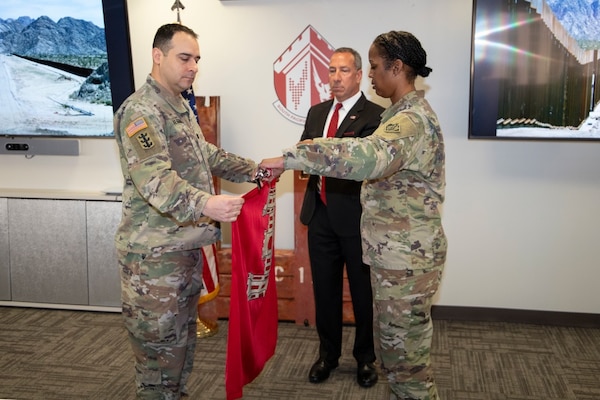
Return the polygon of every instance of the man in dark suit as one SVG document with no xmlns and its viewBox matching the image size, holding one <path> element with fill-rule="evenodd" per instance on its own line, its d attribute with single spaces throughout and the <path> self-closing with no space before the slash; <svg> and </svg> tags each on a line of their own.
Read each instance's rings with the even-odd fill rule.
<svg viewBox="0 0 600 400">
<path fill-rule="evenodd" d="M 330 178 L 323 180 L 318 176 L 310 176 L 307 187 L 300 216 L 301 222 L 308 226 L 308 246 L 312 274 L 316 313 L 316 325 L 320 340 L 319 357 L 310 370 L 309 381 L 315 384 L 324 381 L 337 366 L 341 351 L 343 316 L 343 273 L 345 264 L 355 319 L 355 335 L 353 355 L 357 362 L 357 383 L 363 387 L 372 387 L 378 378 L 374 363 L 372 292 L 369 267 L 363 263 L 359 223 L 361 214 L 360 195 L 361 182 Z M 361 55 L 351 48 L 339 48 L 332 55 L 329 66 L 329 87 L 334 98 L 311 107 L 308 112 L 301 140 L 329 136 L 348 138 L 369 136 L 378 126 L 384 108 L 369 101 L 360 90 L 362 75 Z"/>
</svg>

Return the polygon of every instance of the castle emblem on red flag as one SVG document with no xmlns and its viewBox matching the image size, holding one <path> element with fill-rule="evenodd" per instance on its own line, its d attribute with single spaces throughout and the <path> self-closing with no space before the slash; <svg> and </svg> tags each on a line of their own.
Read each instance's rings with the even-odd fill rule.
<svg viewBox="0 0 600 400">
<path fill-rule="evenodd" d="M 295 123 L 303 125 L 308 111 L 311 106 L 322 102 L 331 98 L 328 75 L 329 61 L 335 49 L 311 26 L 309 25 L 289 46 L 274 63 L 274 85 L 278 100 L 273 103 L 274 107 L 287 119 Z"/>
</svg>

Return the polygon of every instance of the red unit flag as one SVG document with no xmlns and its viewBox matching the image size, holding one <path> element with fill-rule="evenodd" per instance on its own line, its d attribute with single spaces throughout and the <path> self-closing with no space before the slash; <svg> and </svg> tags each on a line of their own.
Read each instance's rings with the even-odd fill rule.
<svg viewBox="0 0 600 400">
<path fill-rule="evenodd" d="M 229 323 L 225 375 L 225 381 L 227 400 L 240 399 L 243 394 L 243 386 L 252 381 L 260 374 L 265 364 L 275 352 L 277 338 L 278 316 L 274 258 L 275 183 L 264 183 L 261 189 L 256 188 L 244 195 L 245 202 L 237 219 L 232 225 L 232 273 Z"/>
</svg>

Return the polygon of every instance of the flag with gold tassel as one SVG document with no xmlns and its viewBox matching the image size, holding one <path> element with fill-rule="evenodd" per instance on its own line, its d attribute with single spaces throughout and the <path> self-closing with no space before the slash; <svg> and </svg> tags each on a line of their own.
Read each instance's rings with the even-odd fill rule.
<svg viewBox="0 0 600 400">
<path fill-rule="evenodd" d="M 199 306 L 208 302 L 216 298 L 220 289 L 217 256 L 217 246 L 214 242 L 213 244 L 202 247 L 203 264 L 202 279 L 203 282 L 199 302 Z M 207 336 L 216 333 L 217 326 L 216 321 L 212 321 L 204 320 L 199 318 L 198 336 Z M 196 117 L 197 122 L 200 124 L 193 87 L 190 88 L 180 93 L 188 102 Z"/>
</svg>

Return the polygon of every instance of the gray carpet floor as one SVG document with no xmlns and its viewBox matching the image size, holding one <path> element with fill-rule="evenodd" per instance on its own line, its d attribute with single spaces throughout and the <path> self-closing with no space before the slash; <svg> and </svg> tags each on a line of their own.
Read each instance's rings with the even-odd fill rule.
<svg viewBox="0 0 600 400">
<path fill-rule="evenodd" d="M 434 321 L 433 359 L 441 400 L 600 400 L 600 329 L 502 323 L 453 321 Z M 116 313 L 0 307 L 0 399 L 39 399 L 50 400 L 91 399 L 114 400 L 134 398 L 133 368 L 132 356 L 120 316 Z M 363 389 L 355 383 L 355 363 L 352 357 L 353 327 L 344 328 L 344 355 L 329 380 L 320 384 L 310 384 L 307 379 L 308 370 L 315 360 L 318 346 L 315 328 L 280 322 L 277 350 L 259 377 L 244 388 L 244 400 L 322 399 L 360 399 L 387 400 L 389 396 L 384 376 L 373 388 Z M 194 371 L 190 380 L 191 400 L 225 400 L 224 373 L 225 352 L 227 337 L 227 320 L 220 320 L 218 334 L 199 340 Z"/>
</svg>

